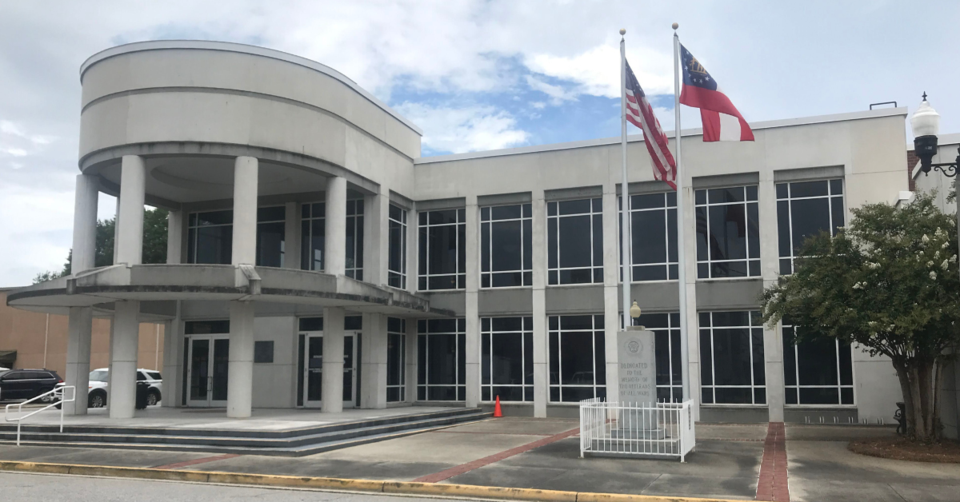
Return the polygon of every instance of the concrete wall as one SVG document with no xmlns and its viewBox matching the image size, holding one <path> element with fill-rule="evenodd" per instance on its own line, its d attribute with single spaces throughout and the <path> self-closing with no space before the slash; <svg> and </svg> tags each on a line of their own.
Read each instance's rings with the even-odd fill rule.
<svg viewBox="0 0 960 502">
<path fill-rule="evenodd" d="M 255 341 L 273 341 L 274 345 L 273 363 L 255 363 L 253 371 L 253 406 L 260 408 L 288 408 L 296 405 L 297 333 L 296 319 L 292 317 L 255 317 L 254 328 Z"/>
</svg>

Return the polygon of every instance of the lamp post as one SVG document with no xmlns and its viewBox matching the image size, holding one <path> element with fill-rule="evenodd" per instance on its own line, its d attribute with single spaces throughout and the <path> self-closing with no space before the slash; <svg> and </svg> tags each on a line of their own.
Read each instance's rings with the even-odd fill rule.
<svg viewBox="0 0 960 502">
<path fill-rule="evenodd" d="M 926 93 L 924 92 L 922 102 L 911 118 L 911 127 L 914 137 L 915 153 L 921 161 L 921 171 L 927 176 L 931 170 L 939 171 L 944 175 L 954 179 L 954 190 L 958 190 L 957 168 L 960 163 L 960 148 L 958 148 L 958 157 L 951 163 L 932 163 L 932 157 L 938 153 L 939 114 L 930 105 L 926 98 Z M 957 216 L 958 233 L 960 233 L 960 200 L 957 200 Z"/>
</svg>

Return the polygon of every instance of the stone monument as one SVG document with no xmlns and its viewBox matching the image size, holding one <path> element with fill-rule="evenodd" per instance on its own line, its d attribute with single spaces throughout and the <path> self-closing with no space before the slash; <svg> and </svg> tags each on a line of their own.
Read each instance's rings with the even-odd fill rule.
<svg viewBox="0 0 960 502">
<path fill-rule="evenodd" d="M 621 406 L 645 408 L 655 408 L 657 402 L 656 381 L 655 336 L 653 332 L 645 329 L 637 329 L 618 332 L 617 344 L 618 352 L 618 377 L 619 399 Z M 632 418 L 626 423 L 622 423 L 620 434 L 627 437 L 658 437 L 662 436 L 658 421 L 658 413 L 653 410 L 639 410 L 631 410 Z"/>
</svg>

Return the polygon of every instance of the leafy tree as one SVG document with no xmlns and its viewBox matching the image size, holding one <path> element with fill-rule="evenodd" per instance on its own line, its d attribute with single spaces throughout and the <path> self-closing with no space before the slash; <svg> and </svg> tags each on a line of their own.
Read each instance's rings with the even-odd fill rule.
<svg viewBox="0 0 960 502">
<path fill-rule="evenodd" d="M 944 214 L 934 205 L 932 196 L 918 195 L 915 201 L 901 208 L 883 204 L 874 204 L 855 209 L 849 226 L 832 238 L 826 233 L 807 239 L 800 250 L 795 274 L 782 277 L 762 294 L 763 320 L 772 327 L 782 319 L 797 326 L 796 341 L 801 342 L 826 337 L 860 345 L 872 355 L 882 354 L 890 358 L 897 373 L 905 403 L 908 435 L 919 441 L 931 441 L 940 438 L 940 392 L 944 366 L 960 342 L 960 272 L 958 268 L 957 224 L 953 217 Z"/>
<path fill-rule="evenodd" d="M 168 220 L 168 211 L 158 208 L 144 211 L 143 253 L 142 259 L 145 264 L 166 263 L 166 251 Z M 101 267 L 108 266 L 113 264 L 115 225 L 115 217 L 105 220 L 98 220 L 96 230 L 95 261 L 95 267 Z M 61 272 L 49 271 L 37 274 L 33 280 L 34 284 L 70 275 L 72 262 L 72 249 Z"/>
</svg>

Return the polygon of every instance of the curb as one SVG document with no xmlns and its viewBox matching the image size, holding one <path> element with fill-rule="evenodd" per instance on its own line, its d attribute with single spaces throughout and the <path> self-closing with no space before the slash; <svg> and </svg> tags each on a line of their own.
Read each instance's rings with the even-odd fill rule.
<svg viewBox="0 0 960 502">
<path fill-rule="evenodd" d="M 392 494 L 439 496 L 479 499 L 545 501 L 568 502 L 739 502 L 729 499 L 614 494 L 466 485 L 313 477 L 177 470 L 164 470 L 149 468 L 5 461 L 0 461 L 0 471 L 129 478 L 254 486 L 383 493 Z"/>
</svg>

